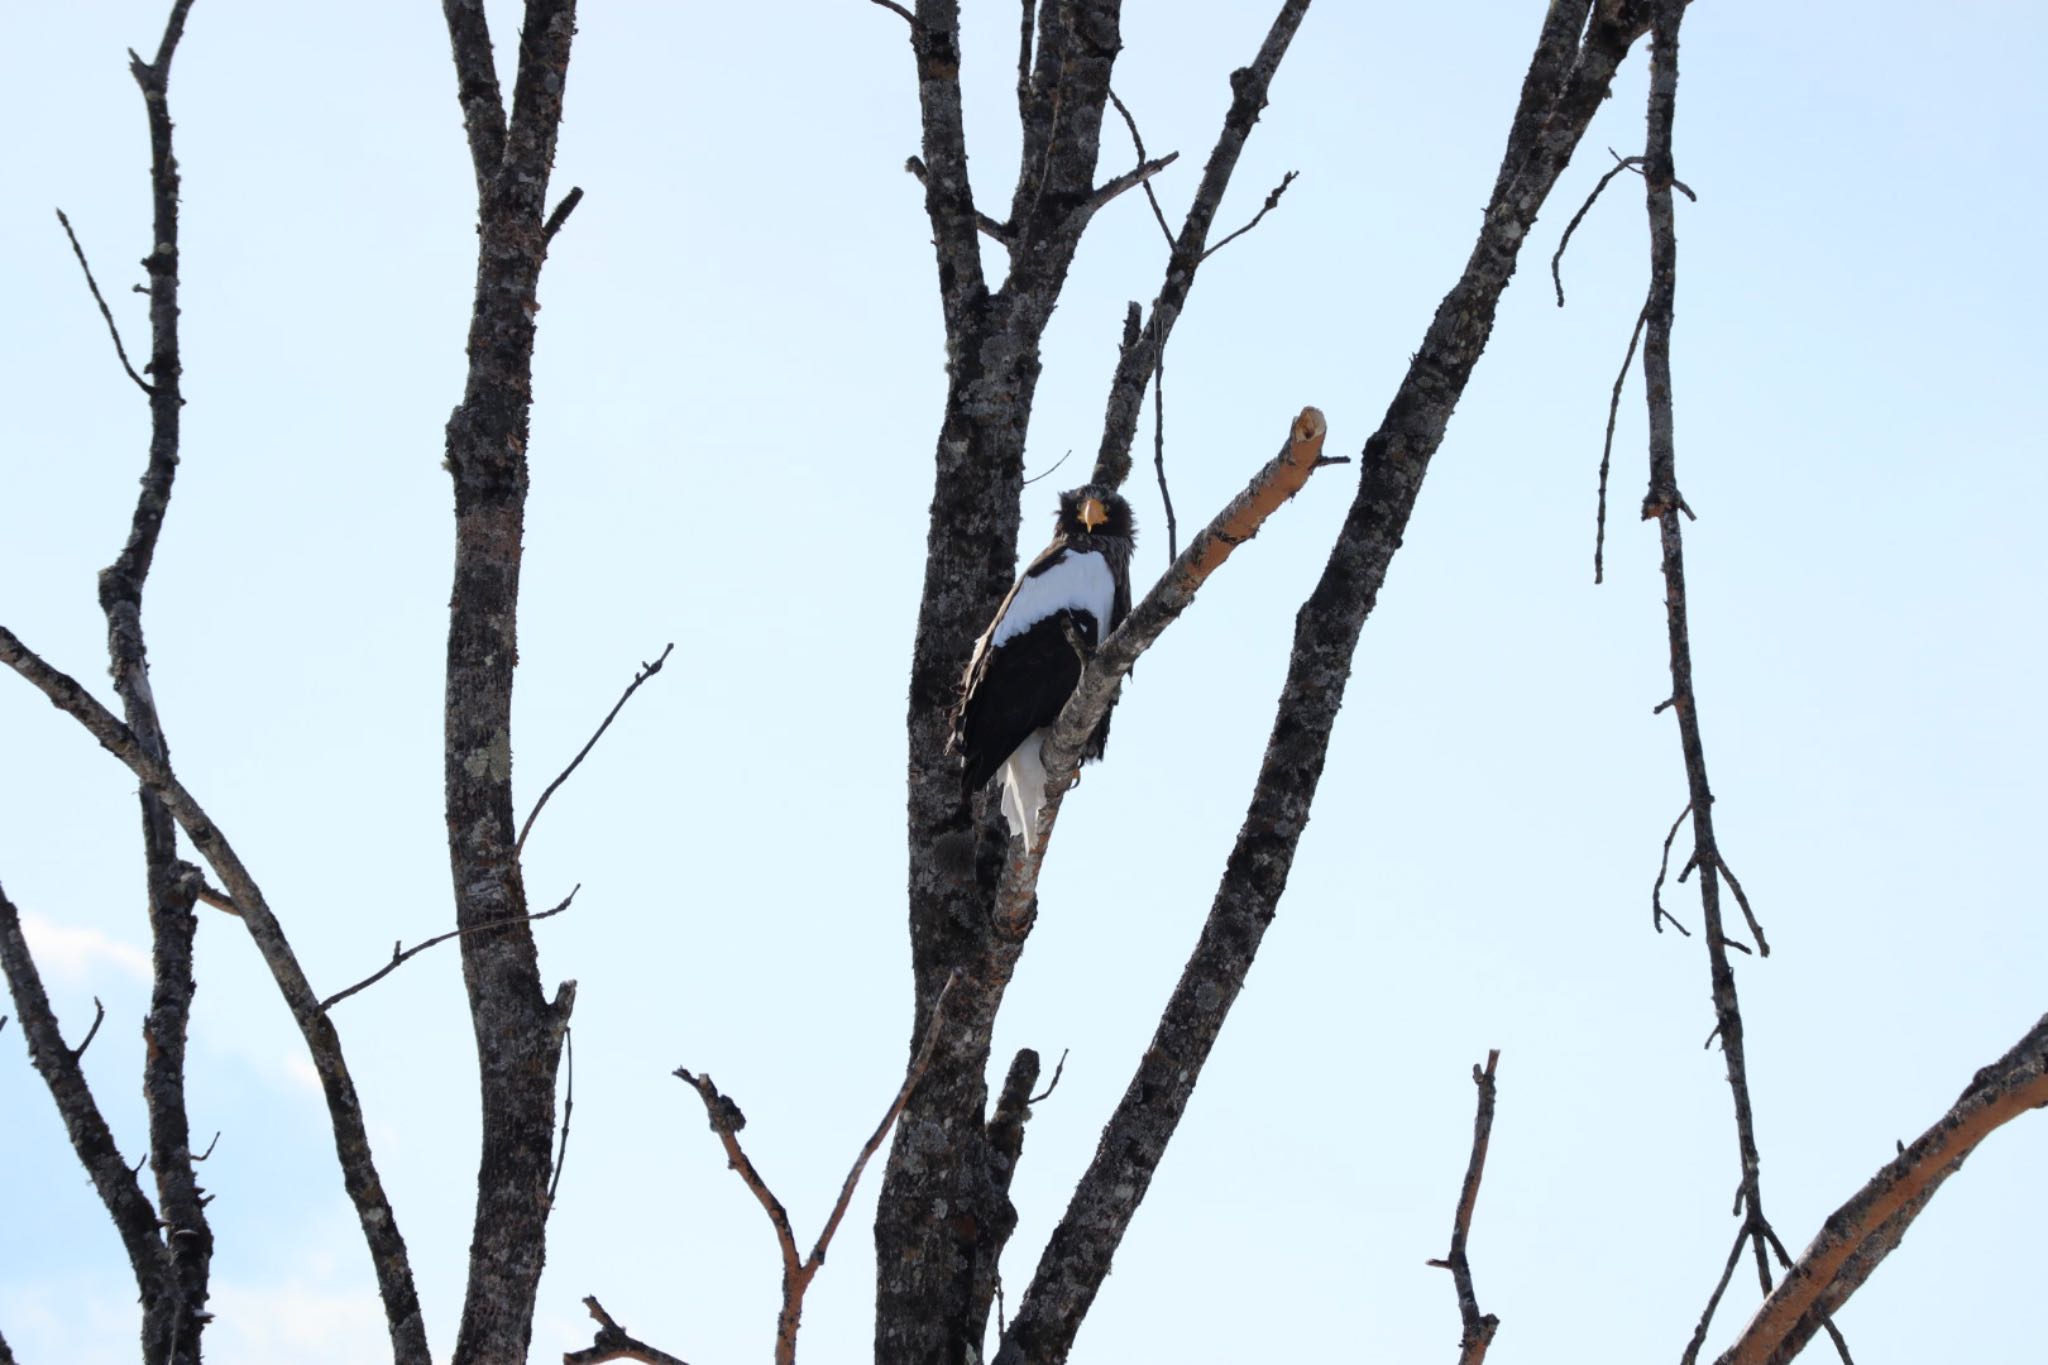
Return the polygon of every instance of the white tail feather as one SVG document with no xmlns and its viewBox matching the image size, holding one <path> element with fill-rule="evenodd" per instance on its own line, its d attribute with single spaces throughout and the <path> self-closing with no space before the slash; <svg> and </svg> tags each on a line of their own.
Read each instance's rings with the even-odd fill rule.
<svg viewBox="0 0 2048 1365">
<path fill-rule="evenodd" d="M 1026 851 L 1036 847 L 1038 839 L 1038 817 L 1045 800 L 1046 775 L 1040 752 L 1047 730 L 1033 730 L 1005 762 L 1003 769 L 1002 813 L 1013 836 L 1021 833 L 1026 838 Z"/>
</svg>

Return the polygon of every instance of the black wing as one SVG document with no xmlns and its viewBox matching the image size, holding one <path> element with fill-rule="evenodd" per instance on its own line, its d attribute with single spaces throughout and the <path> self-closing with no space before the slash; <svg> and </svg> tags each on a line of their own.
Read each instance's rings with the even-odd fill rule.
<svg viewBox="0 0 2048 1365">
<path fill-rule="evenodd" d="M 1054 721 L 1080 679 L 1081 662 L 1066 631 L 1069 625 L 1090 649 L 1100 640 L 1094 613 L 1077 608 L 1056 612 L 998 646 L 979 650 L 956 728 L 956 746 L 965 760 L 966 790 L 974 791 L 987 782 L 1032 732 Z M 1099 753 L 1099 736 L 1089 756 Z"/>
</svg>

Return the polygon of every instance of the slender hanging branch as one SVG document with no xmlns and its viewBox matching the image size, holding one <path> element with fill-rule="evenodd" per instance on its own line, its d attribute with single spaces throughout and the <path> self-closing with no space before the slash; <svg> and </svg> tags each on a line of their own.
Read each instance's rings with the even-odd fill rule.
<svg viewBox="0 0 2048 1365">
<path fill-rule="evenodd" d="M 84 275 L 90 291 L 102 315 L 124 371 L 145 395 L 152 394 L 151 385 L 137 373 L 129 359 L 117 325 L 92 273 L 88 260 L 67 216 L 62 208 L 56 208 L 56 215 L 68 239 Z"/>
</svg>

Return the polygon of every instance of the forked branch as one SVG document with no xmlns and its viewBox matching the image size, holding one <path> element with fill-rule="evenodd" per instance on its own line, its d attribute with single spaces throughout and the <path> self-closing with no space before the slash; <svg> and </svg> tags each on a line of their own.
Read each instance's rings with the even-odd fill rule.
<svg viewBox="0 0 2048 1365">
<path fill-rule="evenodd" d="M 697 1091 L 705 1106 L 710 1126 L 723 1145 L 730 1165 L 764 1209 L 774 1229 L 783 1264 L 783 1303 L 778 1317 L 775 1359 L 778 1365 L 793 1365 L 805 1293 L 825 1262 L 827 1251 L 844 1217 L 863 1171 L 897 1120 L 929 1066 L 945 1019 L 946 1001 L 959 977 L 957 971 L 941 990 L 933 1006 L 925 1036 L 894 1099 L 853 1163 L 836 1201 L 808 1257 L 801 1256 L 786 1209 L 751 1162 L 737 1138 L 747 1121 L 736 1103 L 717 1089 L 710 1076 L 678 1067 L 674 1074 Z"/>
</svg>

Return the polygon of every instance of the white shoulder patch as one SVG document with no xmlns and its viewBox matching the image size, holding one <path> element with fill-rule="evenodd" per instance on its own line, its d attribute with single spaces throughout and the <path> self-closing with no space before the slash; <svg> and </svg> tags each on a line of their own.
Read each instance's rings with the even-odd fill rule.
<svg viewBox="0 0 2048 1365">
<path fill-rule="evenodd" d="M 1103 553 L 1093 551 L 1083 552 L 1067 551 L 1062 558 L 1036 577 L 1024 577 L 992 636 L 991 647 L 1001 647 L 1007 641 L 1063 609 L 1089 611 L 1097 623 L 1097 644 L 1106 636 L 1115 593 L 1114 575 Z"/>
</svg>

